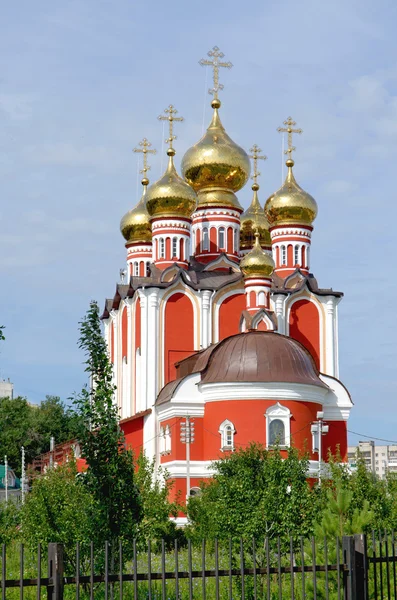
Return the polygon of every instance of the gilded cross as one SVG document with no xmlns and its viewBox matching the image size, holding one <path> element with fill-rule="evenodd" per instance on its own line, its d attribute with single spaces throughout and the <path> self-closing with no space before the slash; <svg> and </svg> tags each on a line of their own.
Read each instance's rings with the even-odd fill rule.
<svg viewBox="0 0 397 600">
<path fill-rule="evenodd" d="M 147 154 L 156 154 L 156 150 L 154 149 L 150 150 L 151 144 L 146 138 L 143 138 L 139 143 L 140 148 L 135 148 L 134 147 L 133 152 L 138 153 L 143 153 L 143 169 L 139 172 L 144 174 L 145 178 L 148 171 L 152 168 L 147 164 Z"/>
<path fill-rule="evenodd" d="M 280 127 L 276 130 L 279 132 L 284 132 L 288 133 L 288 147 L 286 151 L 285 149 L 285 154 L 289 155 L 289 158 L 291 158 L 292 152 L 297 149 L 292 145 L 292 134 L 295 133 L 300 134 L 304 131 L 301 129 L 296 129 L 292 128 L 297 124 L 291 117 L 287 117 L 289 118 L 283 123 L 286 127 Z"/>
<path fill-rule="evenodd" d="M 224 58 L 224 53 L 221 52 L 217 46 L 214 46 L 212 50 L 207 53 L 208 56 L 214 60 L 202 59 L 198 62 L 202 66 L 211 66 L 213 69 L 213 81 L 214 87 L 211 89 L 209 89 L 209 93 L 213 95 L 215 99 L 218 99 L 218 92 L 224 88 L 223 84 L 219 84 L 219 68 L 221 67 L 230 69 L 233 66 L 231 62 L 221 62 L 220 59 Z"/>
<path fill-rule="evenodd" d="M 255 143 L 250 150 L 251 154 L 249 156 L 253 161 L 254 169 L 253 176 L 252 174 L 251 179 L 253 179 L 255 184 L 257 184 L 257 179 L 261 174 L 257 169 L 257 162 L 259 159 L 266 160 L 268 156 L 264 155 L 260 155 L 261 150 Z"/>
<path fill-rule="evenodd" d="M 169 137 L 164 142 L 169 143 L 169 147 L 172 148 L 172 142 L 177 139 L 177 136 L 173 134 L 173 125 L 174 121 L 181 122 L 185 119 L 182 117 L 177 117 L 175 116 L 178 112 L 173 105 L 169 105 L 169 107 L 165 109 L 164 114 L 159 116 L 158 119 L 164 121 L 169 121 Z"/>
</svg>

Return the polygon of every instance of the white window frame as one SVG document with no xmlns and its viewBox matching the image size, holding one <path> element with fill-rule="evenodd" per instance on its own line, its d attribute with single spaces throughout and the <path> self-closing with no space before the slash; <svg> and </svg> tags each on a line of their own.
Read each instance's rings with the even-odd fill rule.
<svg viewBox="0 0 397 600">
<path fill-rule="evenodd" d="M 134 264 L 134 268 L 133 273 L 135 277 L 138 277 L 139 275 L 139 265 L 138 261 L 135 261 Z"/>
<path fill-rule="evenodd" d="M 221 451 L 234 451 L 234 435 L 236 431 L 233 423 L 226 419 L 221 424 L 218 431 L 221 437 Z M 228 438 L 228 434 L 231 434 L 230 444 Z"/>
<path fill-rule="evenodd" d="M 202 231 L 202 251 L 209 251 L 209 232 L 208 227 L 204 227 Z"/>
<path fill-rule="evenodd" d="M 165 258 L 165 241 L 163 237 L 159 238 L 159 258 Z"/>
<path fill-rule="evenodd" d="M 280 261 L 281 265 L 286 265 L 287 263 L 287 250 L 285 245 L 281 245 L 280 248 Z"/>
<path fill-rule="evenodd" d="M 239 250 L 239 239 L 238 232 L 237 228 L 233 228 L 233 237 L 234 253 L 236 253 L 237 254 Z"/>
<path fill-rule="evenodd" d="M 173 237 L 172 240 L 172 258 L 179 258 L 178 251 L 178 239 L 177 237 Z"/>
<path fill-rule="evenodd" d="M 218 248 L 219 250 L 224 249 L 225 251 L 226 247 L 226 231 L 225 227 L 221 226 L 223 227 L 219 227 L 218 232 Z M 223 238 L 223 242 L 221 245 L 221 235 Z"/>
<path fill-rule="evenodd" d="M 279 447 L 286 448 L 290 446 L 291 433 L 290 428 L 290 423 L 292 415 L 289 409 L 278 402 L 275 404 L 268 408 L 265 414 L 266 422 L 266 447 L 269 448 L 274 447 L 269 444 L 270 434 L 270 425 L 272 421 L 279 420 L 284 424 L 284 431 L 285 443 Z"/>
<path fill-rule="evenodd" d="M 294 248 L 294 265 L 299 264 L 301 263 L 300 256 L 300 249 L 299 245 L 295 245 Z"/>
</svg>

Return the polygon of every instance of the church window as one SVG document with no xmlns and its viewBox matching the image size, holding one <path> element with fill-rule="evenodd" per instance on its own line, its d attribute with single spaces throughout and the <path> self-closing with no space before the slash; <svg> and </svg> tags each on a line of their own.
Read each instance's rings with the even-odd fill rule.
<svg viewBox="0 0 397 600">
<path fill-rule="evenodd" d="M 233 231 L 233 239 L 234 249 L 234 253 L 237 253 L 239 249 L 238 246 L 238 231 L 239 230 L 235 229 Z"/>
<path fill-rule="evenodd" d="M 264 291 L 260 291 L 258 295 L 258 306 L 264 306 L 265 304 L 265 293 Z"/>
<path fill-rule="evenodd" d="M 171 433 L 169 425 L 168 424 L 165 428 L 165 451 L 168 455 L 171 451 Z"/>
<path fill-rule="evenodd" d="M 225 249 L 225 229 L 224 227 L 220 227 L 218 233 L 218 245 L 219 249 Z"/>
<path fill-rule="evenodd" d="M 202 241 L 202 250 L 204 251 L 208 251 L 209 249 L 209 241 L 208 228 L 204 228 L 202 232 L 203 236 Z"/>
<path fill-rule="evenodd" d="M 294 250 L 294 263 L 295 265 L 299 264 L 299 245 L 295 245 Z"/>
<path fill-rule="evenodd" d="M 150 268 L 150 264 L 148 261 L 146 264 L 146 277 L 150 277 L 151 273 Z"/>
<path fill-rule="evenodd" d="M 266 422 L 266 435 L 267 447 L 276 446 L 286 447 L 290 445 L 290 425 L 291 413 L 289 409 L 277 402 L 276 404 L 268 408 L 265 414 Z"/>
<path fill-rule="evenodd" d="M 165 243 L 164 238 L 160 238 L 159 243 L 159 258 L 164 258 L 165 256 Z"/>
<path fill-rule="evenodd" d="M 234 450 L 234 439 L 235 429 L 233 423 L 226 419 L 220 426 L 219 431 L 221 438 L 221 450 Z"/>
<path fill-rule="evenodd" d="M 164 454 L 165 452 L 165 428 L 161 427 L 160 429 L 159 440 L 159 450 L 160 454 Z"/>
<path fill-rule="evenodd" d="M 174 257 L 178 258 L 177 251 L 178 253 L 178 241 L 177 237 L 173 237 L 172 242 L 172 257 Z"/>
<path fill-rule="evenodd" d="M 286 265 L 286 260 L 287 254 L 285 245 L 282 245 L 281 248 L 281 263 L 282 265 Z"/>
<path fill-rule="evenodd" d="M 134 276 L 139 276 L 139 264 L 138 262 L 134 262 Z"/>
</svg>

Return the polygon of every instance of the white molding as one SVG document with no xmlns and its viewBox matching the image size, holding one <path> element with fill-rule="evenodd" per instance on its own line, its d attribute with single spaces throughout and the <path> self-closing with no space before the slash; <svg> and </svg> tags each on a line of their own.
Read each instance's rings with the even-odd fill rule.
<svg viewBox="0 0 397 600">
<path fill-rule="evenodd" d="M 214 461 L 190 461 L 190 476 L 194 478 L 209 478 L 215 474 L 215 470 L 211 468 L 212 462 Z M 164 461 L 161 464 L 168 472 L 172 478 L 186 478 L 186 460 L 174 460 L 169 462 Z"/>
<path fill-rule="evenodd" d="M 227 401 L 236 399 L 244 401 L 253 399 L 270 400 L 292 400 L 322 404 L 328 392 L 326 388 L 319 387 L 314 385 L 306 384 L 278 382 L 268 382 L 264 383 L 252 382 L 222 382 L 218 383 L 199 383 L 198 388 L 202 392 L 204 401 L 209 402 Z"/>
</svg>

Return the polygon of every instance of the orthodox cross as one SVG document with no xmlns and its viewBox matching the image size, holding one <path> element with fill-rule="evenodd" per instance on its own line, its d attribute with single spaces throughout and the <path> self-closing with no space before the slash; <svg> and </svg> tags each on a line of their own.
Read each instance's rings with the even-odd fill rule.
<svg viewBox="0 0 397 600">
<path fill-rule="evenodd" d="M 165 143 L 169 143 L 169 147 L 172 148 L 172 144 L 173 140 L 177 139 L 177 136 L 173 134 L 173 125 L 174 121 L 181 122 L 185 119 L 184 118 L 175 116 L 178 112 L 173 105 L 169 105 L 169 107 L 165 109 L 164 114 L 159 116 L 158 119 L 164 121 L 169 121 L 169 137 L 165 141 Z"/>
<path fill-rule="evenodd" d="M 214 46 L 212 50 L 207 53 L 208 56 L 214 59 L 212 61 L 207 59 L 201 59 L 198 63 L 202 66 L 211 66 L 213 69 L 213 81 L 214 87 L 208 90 L 210 94 L 214 95 L 214 99 L 218 99 L 218 92 L 224 88 L 223 84 L 219 84 L 219 68 L 221 67 L 230 69 L 233 66 L 231 62 L 221 62 L 220 59 L 224 58 L 224 53 L 221 52 L 217 46 Z"/>
<path fill-rule="evenodd" d="M 292 134 L 295 133 L 300 134 L 304 131 L 301 129 L 293 129 L 296 123 L 291 117 L 287 117 L 289 118 L 283 123 L 286 127 L 280 127 L 276 130 L 279 132 L 284 132 L 288 133 L 288 149 L 283 153 L 289 155 L 290 160 L 292 157 L 292 152 L 297 149 L 292 145 Z"/>
<path fill-rule="evenodd" d="M 145 178 L 147 173 L 151 168 L 147 163 L 147 154 L 156 154 L 156 150 L 154 149 L 150 150 L 151 144 L 146 138 L 143 138 L 139 143 L 140 148 L 135 148 L 134 147 L 133 152 L 138 153 L 143 153 L 143 169 L 140 170 L 140 173 L 143 173 Z"/>
<path fill-rule="evenodd" d="M 253 174 L 250 179 L 253 179 L 255 184 L 257 184 L 257 179 L 261 174 L 257 169 L 257 162 L 259 159 L 266 160 L 268 156 L 264 155 L 262 155 L 258 154 L 263 151 L 255 144 L 250 149 L 251 155 L 248 156 L 253 160 L 254 170 Z"/>
</svg>

